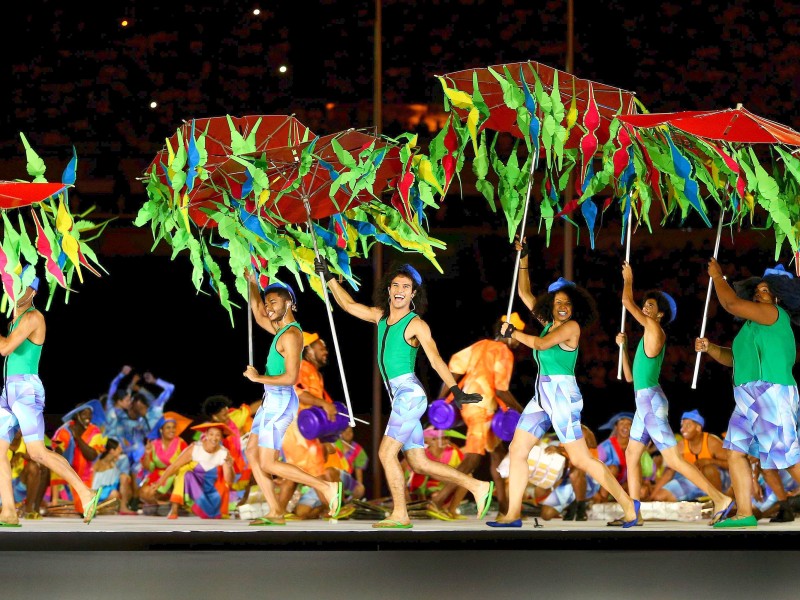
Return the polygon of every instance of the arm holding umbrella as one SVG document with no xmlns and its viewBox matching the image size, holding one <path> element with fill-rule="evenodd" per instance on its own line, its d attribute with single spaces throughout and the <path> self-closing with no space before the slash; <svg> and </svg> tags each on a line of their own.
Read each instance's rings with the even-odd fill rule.
<svg viewBox="0 0 800 600">
<path fill-rule="evenodd" d="M 380 320 L 382 316 L 382 311 L 376 307 L 370 307 L 355 301 L 344 288 L 339 284 L 334 275 L 330 272 L 326 263 L 318 258 L 315 261 L 315 270 L 326 283 L 337 304 L 346 312 L 362 320 L 377 324 Z"/>
</svg>

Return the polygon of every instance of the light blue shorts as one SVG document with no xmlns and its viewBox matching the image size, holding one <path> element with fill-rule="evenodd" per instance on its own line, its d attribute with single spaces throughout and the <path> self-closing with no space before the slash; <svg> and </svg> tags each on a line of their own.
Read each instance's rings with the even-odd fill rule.
<svg viewBox="0 0 800 600">
<path fill-rule="evenodd" d="M 25 375 L 12 375 L 7 377 L 5 387 L 0 395 L 0 438 L 10 443 L 19 428 L 26 443 L 45 440 L 45 431 L 43 414 L 45 402 L 45 394 L 43 386 L 38 375 L 27 374 Z"/>
<path fill-rule="evenodd" d="M 517 429 L 524 430 L 540 440 L 552 426 L 559 440 L 563 443 L 573 442 L 583 437 L 580 418 L 583 405 L 583 400 L 574 376 L 568 375 L 539 376 L 538 394 L 526 406 L 517 425 Z"/>
<path fill-rule="evenodd" d="M 662 489 L 669 491 L 675 497 L 677 501 L 690 501 L 707 495 L 705 492 L 696 486 L 682 475 L 676 472 L 671 480 L 664 485 Z M 729 488 L 731 484 L 729 472 L 725 469 L 717 467 L 720 473 L 723 491 Z"/>
<path fill-rule="evenodd" d="M 392 402 L 392 409 L 384 435 L 402 443 L 404 451 L 424 448 L 423 430 L 421 420 L 427 408 L 427 396 L 420 382 L 413 373 L 398 376 L 388 381 L 388 385 Z"/>
<path fill-rule="evenodd" d="M 258 446 L 277 450 L 281 449 L 285 433 L 291 423 L 296 417 L 299 407 L 299 401 L 293 386 L 271 386 L 265 385 L 263 402 L 255 414 L 250 434 L 258 437 Z"/>
<path fill-rule="evenodd" d="M 549 495 L 540 504 L 544 506 L 549 506 L 561 513 L 576 499 L 576 495 L 569 477 L 564 477 L 557 487 L 553 488 Z"/>
<path fill-rule="evenodd" d="M 763 469 L 785 469 L 800 462 L 800 443 L 797 432 L 798 391 L 796 386 L 789 386 L 759 381 L 755 381 L 734 387 L 735 408 L 730 420 L 727 433 L 723 442 L 724 448 L 759 458 Z"/>
<path fill-rule="evenodd" d="M 668 421 L 668 402 L 660 385 L 637 390 L 635 395 L 636 403 L 636 412 L 630 430 L 630 439 L 637 441 L 647 446 L 651 439 L 659 451 L 674 447 L 677 443 L 673 432 Z"/>
</svg>

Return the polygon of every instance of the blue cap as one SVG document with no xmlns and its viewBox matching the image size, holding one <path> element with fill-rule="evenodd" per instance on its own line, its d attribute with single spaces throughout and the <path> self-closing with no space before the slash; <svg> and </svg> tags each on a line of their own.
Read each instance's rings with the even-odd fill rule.
<svg viewBox="0 0 800 600">
<path fill-rule="evenodd" d="M 782 264 L 778 264 L 773 268 L 767 268 L 764 273 L 762 277 L 773 276 L 779 276 L 786 277 L 790 279 L 794 277 L 792 273 L 785 270 L 784 266 Z"/>
<path fill-rule="evenodd" d="M 597 429 L 602 430 L 609 430 L 613 429 L 618 421 L 622 419 L 628 419 L 632 421 L 634 417 L 634 413 L 628 412 L 619 412 L 611 417 L 605 424 L 602 425 Z"/>
<path fill-rule="evenodd" d="M 39 288 L 40 280 L 39 278 L 35 276 L 32 281 L 27 285 L 37 292 L 38 292 Z M 25 274 L 28 269 L 32 268 L 30 264 L 29 264 L 22 268 L 20 277 L 22 278 Z"/>
<path fill-rule="evenodd" d="M 295 293 L 291 286 L 282 282 L 277 281 L 270 284 L 265 288 L 264 292 L 265 296 L 269 293 L 276 290 L 284 290 L 288 292 L 292 300 L 293 304 L 296 304 L 297 302 Z"/>
<path fill-rule="evenodd" d="M 82 412 L 83 410 L 88 409 L 92 411 L 92 417 L 91 421 L 94 422 L 94 416 L 96 411 L 95 404 L 98 400 L 87 402 L 78 406 L 67 413 L 62 417 L 62 423 L 67 423 L 72 420 L 76 417 L 78 413 Z"/>
<path fill-rule="evenodd" d="M 547 291 L 550 293 L 556 292 L 566 287 L 575 287 L 575 283 L 566 279 L 560 276 L 554 283 L 550 284 Z"/>
<path fill-rule="evenodd" d="M 667 302 L 670 308 L 671 313 L 671 317 L 669 321 L 670 323 L 674 321 L 677 316 L 677 307 L 676 303 L 674 299 L 671 295 L 663 291 L 659 293 L 661 293 Z"/>
<path fill-rule="evenodd" d="M 406 271 L 410 274 L 413 281 L 417 286 L 421 286 L 423 282 L 420 274 L 414 267 L 409 264 L 405 264 L 400 268 Z"/>
<path fill-rule="evenodd" d="M 705 422 L 704 418 L 700 414 L 697 409 L 695 409 L 690 411 L 684 412 L 681 417 L 681 420 L 687 419 L 692 420 L 699 424 L 702 428 L 704 426 Z"/>
<path fill-rule="evenodd" d="M 162 415 L 151 430 L 147 435 L 147 440 L 156 440 L 160 439 L 161 435 L 161 429 L 168 421 L 174 422 L 178 422 L 174 419 L 167 419 Z"/>
</svg>

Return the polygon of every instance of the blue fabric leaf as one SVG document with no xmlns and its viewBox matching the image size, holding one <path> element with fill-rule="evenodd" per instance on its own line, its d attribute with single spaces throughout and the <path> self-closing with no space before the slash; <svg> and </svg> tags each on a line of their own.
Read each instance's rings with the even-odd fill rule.
<svg viewBox="0 0 800 600">
<path fill-rule="evenodd" d="M 598 211 L 597 206 L 591 198 L 587 198 L 581 205 L 581 212 L 586 221 L 589 230 L 591 250 L 594 250 L 595 246 L 595 237 L 594 228 Z"/>
</svg>

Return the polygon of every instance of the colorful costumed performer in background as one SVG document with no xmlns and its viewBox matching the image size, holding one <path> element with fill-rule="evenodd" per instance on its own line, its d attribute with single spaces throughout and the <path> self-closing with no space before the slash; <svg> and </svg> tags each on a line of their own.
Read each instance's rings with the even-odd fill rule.
<svg viewBox="0 0 800 600">
<path fill-rule="evenodd" d="M 707 267 L 722 309 L 746 321 L 729 348 L 710 343 L 707 338 L 696 338 L 695 351 L 707 353 L 719 363 L 733 368 L 735 408 L 722 446 L 728 451 L 728 464 L 735 496 L 736 515 L 727 519 L 733 505 L 715 517 L 714 528 L 734 528 L 757 527 L 757 520 L 752 510 L 751 470 L 748 455 L 758 458 L 764 471 L 768 483 L 774 491 L 783 489 L 777 469 L 787 469 L 795 481 L 800 482 L 800 445 L 797 429 L 798 391 L 792 371 L 797 351 L 791 322 L 800 322 L 800 280 L 796 279 L 780 265 L 766 270 L 763 277 L 754 277 L 730 287 L 719 264 L 713 257 Z"/>
<path fill-rule="evenodd" d="M 187 447 L 187 443 L 180 437 L 192 420 L 177 413 L 167 411 L 159 420 L 148 436 L 148 441 L 145 447 L 145 453 L 141 460 L 142 466 L 148 473 L 145 484 L 140 493 L 141 497 L 145 502 L 152 503 L 168 499 L 173 483 L 172 478 L 168 478 L 163 486 L 159 487 L 155 485 L 169 466 L 176 461 Z"/>
<path fill-rule="evenodd" d="M 677 449 L 677 441 L 668 421 L 668 402 L 659 382 L 661 368 L 666 349 L 666 335 L 661 323 L 671 323 L 677 315 L 677 307 L 673 298 L 663 291 L 652 290 L 646 293 L 642 308 L 636 305 L 633 296 L 633 274 L 631 266 L 626 261 L 622 266 L 623 282 L 622 303 L 634 319 L 644 327 L 644 333 L 636 351 L 632 368 L 627 348 L 626 334 L 622 331 L 617 337 L 617 342 L 623 350 L 622 357 L 623 369 L 626 381 L 634 383 L 636 410 L 631 427 L 630 440 L 625 452 L 626 465 L 639 465 L 643 453 L 651 439 L 662 455 L 667 466 L 680 474 L 706 493 L 714 503 L 715 515 L 724 513 L 733 500 L 721 492 L 706 478 L 696 466 L 686 461 Z M 631 467 L 628 471 L 628 492 L 633 499 L 639 500 L 641 488 L 641 469 Z M 622 525 L 622 521 L 618 519 L 608 523 L 613 526 Z"/>
</svg>

